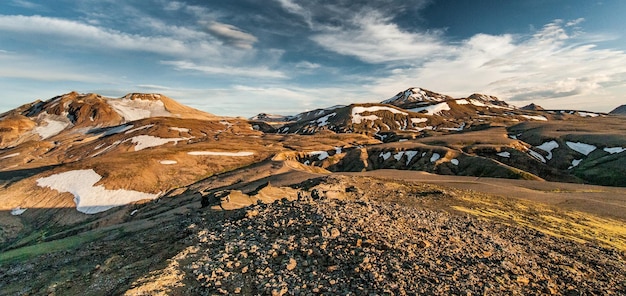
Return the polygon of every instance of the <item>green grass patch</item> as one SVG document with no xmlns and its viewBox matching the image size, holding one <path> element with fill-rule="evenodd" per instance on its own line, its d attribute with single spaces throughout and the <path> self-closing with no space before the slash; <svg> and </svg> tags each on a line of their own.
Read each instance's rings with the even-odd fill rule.
<svg viewBox="0 0 626 296">
<path fill-rule="evenodd" d="M 104 237 L 108 231 L 94 231 L 48 242 L 43 242 L 33 245 L 7 251 L 0 254 L 0 265 L 13 262 L 26 260 L 41 255 L 55 252 L 68 250 L 77 248 L 82 245 Z"/>
</svg>

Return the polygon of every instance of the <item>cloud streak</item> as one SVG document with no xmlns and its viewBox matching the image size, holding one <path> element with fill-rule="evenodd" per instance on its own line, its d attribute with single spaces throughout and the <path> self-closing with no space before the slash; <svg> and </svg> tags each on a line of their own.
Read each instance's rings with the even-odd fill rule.
<svg viewBox="0 0 626 296">
<path fill-rule="evenodd" d="M 207 74 L 216 75 L 242 76 L 246 77 L 263 78 L 275 78 L 282 79 L 286 78 L 286 75 L 280 71 L 272 70 L 266 67 L 233 67 L 223 66 L 221 67 L 209 65 L 200 65 L 189 61 L 179 60 L 175 61 L 161 61 L 162 64 L 173 66 L 176 70 L 191 70 Z"/>
<path fill-rule="evenodd" d="M 208 32 L 219 39 L 226 44 L 239 48 L 244 49 L 252 49 L 254 43 L 258 41 L 256 37 L 250 34 L 245 32 L 238 28 L 234 26 L 217 22 L 212 22 L 207 28 Z"/>
</svg>

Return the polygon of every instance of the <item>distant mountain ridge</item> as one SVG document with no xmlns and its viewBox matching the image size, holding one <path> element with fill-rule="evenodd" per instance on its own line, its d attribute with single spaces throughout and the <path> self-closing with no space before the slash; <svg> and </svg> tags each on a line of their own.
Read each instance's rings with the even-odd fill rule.
<svg viewBox="0 0 626 296">
<path fill-rule="evenodd" d="M 623 105 L 619 106 L 613 110 L 609 112 L 609 114 L 614 115 L 626 115 L 626 105 Z"/>
</svg>

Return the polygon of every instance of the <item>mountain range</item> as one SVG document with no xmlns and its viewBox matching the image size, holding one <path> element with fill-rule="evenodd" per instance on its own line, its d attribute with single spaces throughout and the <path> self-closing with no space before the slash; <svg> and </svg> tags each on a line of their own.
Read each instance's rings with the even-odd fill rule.
<svg viewBox="0 0 626 296">
<path fill-rule="evenodd" d="M 558 206 L 623 222 L 622 187 L 626 187 L 626 122 L 621 106 L 609 114 L 569 109 L 547 110 L 534 104 L 518 108 L 491 95 L 473 94 L 463 98 L 455 98 L 414 86 L 378 103 L 357 103 L 312 110 L 289 116 L 261 113 L 249 119 L 218 116 L 185 106 L 163 95 L 132 93 L 120 98 L 109 98 L 96 94 L 70 93 L 21 106 L 0 115 L 0 251 L 0 268 L 7 270 L 0 278 L 9 294 L 33 294 L 50 293 L 53 282 L 30 274 L 31 283 L 24 288 L 14 282 L 45 253 L 55 253 L 55 264 L 42 265 L 44 275 L 52 275 L 57 263 L 68 273 L 53 280 L 69 294 L 91 288 L 94 294 L 117 294 L 137 288 L 136 293 L 155 293 L 147 287 L 151 276 L 159 276 L 158 282 L 172 284 L 163 278 L 171 266 L 162 266 L 176 256 L 187 256 L 194 249 L 184 240 L 203 232 L 191 225 L 210 225 L 205 218 L 227 223 L 229 210 L 251 219 L 266 208 L 255 208 L 262 204 L 277 204 L 281 202 L 324 199 L 353 201 L 369 195 L 369 201 L 385 202 L 388 195 L 396 203 L 408 202 L 398 196 L 424 196 L 428 202 L 419 207 L 446 207 L 462 213 L 476 214 L 481 204 L 473 198 L 460 198 L 469 190 L 488 191 L 499 182 L 526 193 L 546 185 L 538 196 L 552 196 L 551 190 L 582 192 L 579 186 L 605 194 L 613 190 L 620 202 L 610 202 L 594 196 Z M 396 180 L 407 177 L 424 182 L 434 178 L 457 178 L 456 189 L 443 189 L 434 185 L 420 189 Z M 608 232 L 604 247 L 620 247 L 626 240 L 626 232 Z M 213 281 L 209 284 L 190 284 L 189 294 L 221 292 Z M 123 263 L 123 258 L 131 249 L 152 259 L 139 259 L 135 267 Z M 58 281 L 69 279 L 86 270 L 90 273 L 73 288 Z M 64 264 L 59 252 L 78 252 L 76 262 Z M 545 233 L 563 231 L 546 228 L 547 220 L 532 228 Z M 118 251 L 118 257 L 111 257 L 95 249 L 110 247 Z M 125 279 L 114 267 L 135 268 Z M 490 210 L 504 210 L 496 200 L 488 199 Z M 96 282 L 103 278 L 124 280 L 117 284 Z M 486 180 L 486 188 L 462 187 Z M 272 284 L 270 290 L 254 287 L 252 294 L 271 291 L 277 287 Z M 368 194 L 373 183 L 381 186 L 377 194 Z M 591 240 L 582 234 L 566 234 L 579 240 Z M 98 265 L 87 263 L 90 255 L 98 257 Z M 152 274 L 154 263 L 162 273 Z M 230 281 L 229 275 L 222 274 L 222 282 Z M 198 276 L 207 272 L 193 267 Z M 390 171 L 394 174 L 391 180 L 384 179 Z M 164 230 L 162 225 L 172 225 L 172 229 Z M 128 239 L 139 241 L 132 246 Z"/>
</svg>

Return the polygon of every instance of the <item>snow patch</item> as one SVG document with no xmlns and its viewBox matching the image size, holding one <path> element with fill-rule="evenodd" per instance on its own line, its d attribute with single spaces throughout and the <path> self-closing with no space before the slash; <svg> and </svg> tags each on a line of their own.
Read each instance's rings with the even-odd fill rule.
<svg viewBox="0 0 626 296">
<path fill-rule="evenodd" d="M 11 215 L 16 216 L 23 214 L 27 209 L 24 209 L 20 207 L 16 207 L 11 210 Z"/>
<path fill-rule="evenodd" d="M 395 159 L 397 160 L 395 161 L 400 161 L 400 160 L 403 156 L 404 155 L 404 151 L 402 151 L 397 153 L 393 156 L 394 158 Z"/>
<path fill-rule="evenodd" d="M 546 163 L 546 161 L 544 157 L 540 154 L 532 150 L 528 150 L 528 153 L 533 157 L 543 162 L 544 163 Z"/>
<path fill-rule="evenodd" d="M 317 155 L 318 156 L 318 160 L 323 160 L 329 157 L 330 156 L 328 152 L 324 151 L 312 151 L 314 152 L 310 152 L 309 155 L 313 156 Z"/>
<path fill-rule="evenodd" d="M 450 162 L 455 165 L 458 166 L 459 164 L 459 163 L 458 159 L 451 159 L 451 161 Z"/>
<path fill-rule="evenodd" d="M 578 114 L 583 117 L 597 117 L 600 115 L 596 113 L 585 112 L 579 111 Z"/>
<path fill-rule="evenodd" d="M 459 127 L 455 128 L 443 128 L 444 130 L 455 131 L 463 131 L 464 127 L 465 129 L 466 124 L 464 121 Z"/>
<path fill-rule="evenodd" d="M 415 108 L 413 109 L 409 109 L 408 111 L 419 113 L 420 112 L 426 111 L 427 116 L 428 115 L 433 115 L 439 113 L 443 111 L 447 111 L 451 110 L 449 106 L 446 102 L 442 102 L 444 103 L 441 103 L 424 107 Z"/>
<path fill-rule="evenodd" d="M 158 100 L 145 100 L 137 99 L 133 100 L 124 98 L 125 99 L 108 99 L 107 102 L 115 111 L 127 121 L 133 121 L 151 117 L 156 117 L 163 116 L 168 117 L 172 114 L 166 110 L 162 101 Z"/>
<path fill-rule="evenodd" d="M 373 121 L 379 119 L 379 117 L 375 115 L 362 116 L 361 113 L 367 112 L 388 111 L 397 114 L 408 115 L 408 113 L 398 110 L 394 108 L 383 106 L 373 106 L 371 107 L 353 107 L 351 117 L 352 115 L 352 122 L 356 124 L 360 124 L 364 120 L 369 120 Z"/>
<path fill-rule="evenodd" d="M 611 154 L 620 153 L 626 150 L 626 148 L 622 147 L 605 147 L 603 150 L 606 152 Z"/>
<path fill-rule="evenodd" d="M 487 105 L 483 103 L 482 102 L 477 100 L 471 99 L 470 102 L 472 105 L 482 107 L 487 107 Z"/>
<path fill-rule="evenodd" d="M 185 138 L 161 138 L 148 135 L 142 135 L 136 136 L 131 138 L 132 143 L 136 144 L 134 150 L 139 151 L 144 149 L 163 145 L 170 142 L 175 142 L 176 145 L 180 141 L 189 139 Z"/>
<path fill-rule="evenodd" d="M 125 134 L 129 134 L 134 132 L 137 131 L 150 128 L 154 126 L 154 124 L 150 124 L 148 125 L 147 125 L 139 127 L 126 131 Z M 132 128 L 132 125 L 131 126 Z"/>
<path fill-rule="evenodd" d="M 465 99 L 458 99 L 460 100 L 456 100 L 456 103 L 459 105 L 466 105 L 471 103 Z"/>
<path fill-rule="evenodd" d="M 559 147 L 559 146 L 557 142 L 553 140 L 553 141 L 546 142 L 535 148 L 537 148 L 545 151 L 549 153 L 548 154 L 545 158 L 549 160 L 552 159 L 552 150 Z"/>
<path fill-rule="evenodd" d="M 407 156 L 407 160 L 406 165 L 408 166 L 411 161 L 418 153 L 418 151 L 405 151 L 405 155 Z"/>
<path fill-rule="evenodd" d="M 10 154 L 0 157 L 0 159 L 5 159 L 14 157 L 20 155 L 19 151 L 18 153 L 14 153 Z"/>
<path fill-rule="evenodd" d="M 168 129 L 180 132 L 184 132 L 187 133 L 191 130 L 187 128 L 171 127 Z"/>
<path fill-rule="evenodd" d="M 433 154 L 430 159 L 430 162 L 434 162 L 433 163 L 437 161 L 439 159 L 440 159 L 441 156 L 437 153 L 433 153 Z"/>
<path fill-rule="evenodd" d="M 501 152 L 497 153 L 497 155 L 502 157 L 509 158 L 511 156 L 510 152 L 504 151 L 505 152 Z"/>
<path fill-rule="evenodd" d="M 48 113 L 44 113 L 44 117 L 42 121 L 45 122 L 45 125 L 40 125 L 34 128 L 33 131 L 38 134 L 43 139 L 47 139 L 58 134 L 71 124 L 67 121 L 55 120 L 49 117 Z"/>
<path fill-rule="evenodd" d="M 566 142 L 566 145 L 573 150 L 580 153 L 584 155 L 588 155 L 597 148 L 596 146 L 584 143 L 578 142 Z"/>
<path fill-rule="evenodd" d="M 170 165 L 177 164 L 177 161 L 171 160 L 162 160 L 161 159 L 160 164 L 166 165 Z"/>
<path fill-rule="evenodd" d="M 411 118 L 411 122 L 415 124 L 427 122 L 429 120 L 426 118 Z"/>
<path fill-rule="evenodd" d="M 68 192 L 73 194 L 77 211 L 87 214 L 93 214 L 105 211 L 115 207 L 146 199 L 156 199 L 160 194 L 153 194 L 136 191 L 119 189 L 115 190 L 106 190 L 103 185 L 93 186 L 103 178 L 92 169 L 86 170 L 77 170 L 61 173 L 38 179 L 37 184 L 41 187 L 48 187 L 61 193 Z"/>
<path fill-rule="evenodd" d="M 237 152 L 226 152 L 206 151 L 193 151 L 187 153 L 188 155 L 201 156 L 222 156 L 239 157 L 250 156 L 255 154 L 252 152 L 241 151 Z"/>
<path fill-rule="evenodd" d="M 317 122 L 319 127 L 322 127 L 328 125 L 328 119 L 331 117 L 337 115 L 334 112 L 317 119 L 316 122 Z"/>
<path fill-rule="evenodd" d="M 548 119 L 546 117 L 542 116 L 538 116 L 524 115 L 520 115 L 523 117 L 529 119 L 541 121 L 548 121 Z"/>
<path fill-rule="evenodd" d="M 583 159 L 574 159 L 576 160 L 572 160 L 572 164 L 569 168 L 568 166 L 568 169 L 571 169 L 579 165 L 580 163 Z"/>
<path fill-rule="evenodd" d="M 385 161 L 391 157 L 392 153 L 390 152 L 384 152 L 386 153 L 381 152 L 379 155 L 379 157 L 382 157 Z"/>
</svg>

